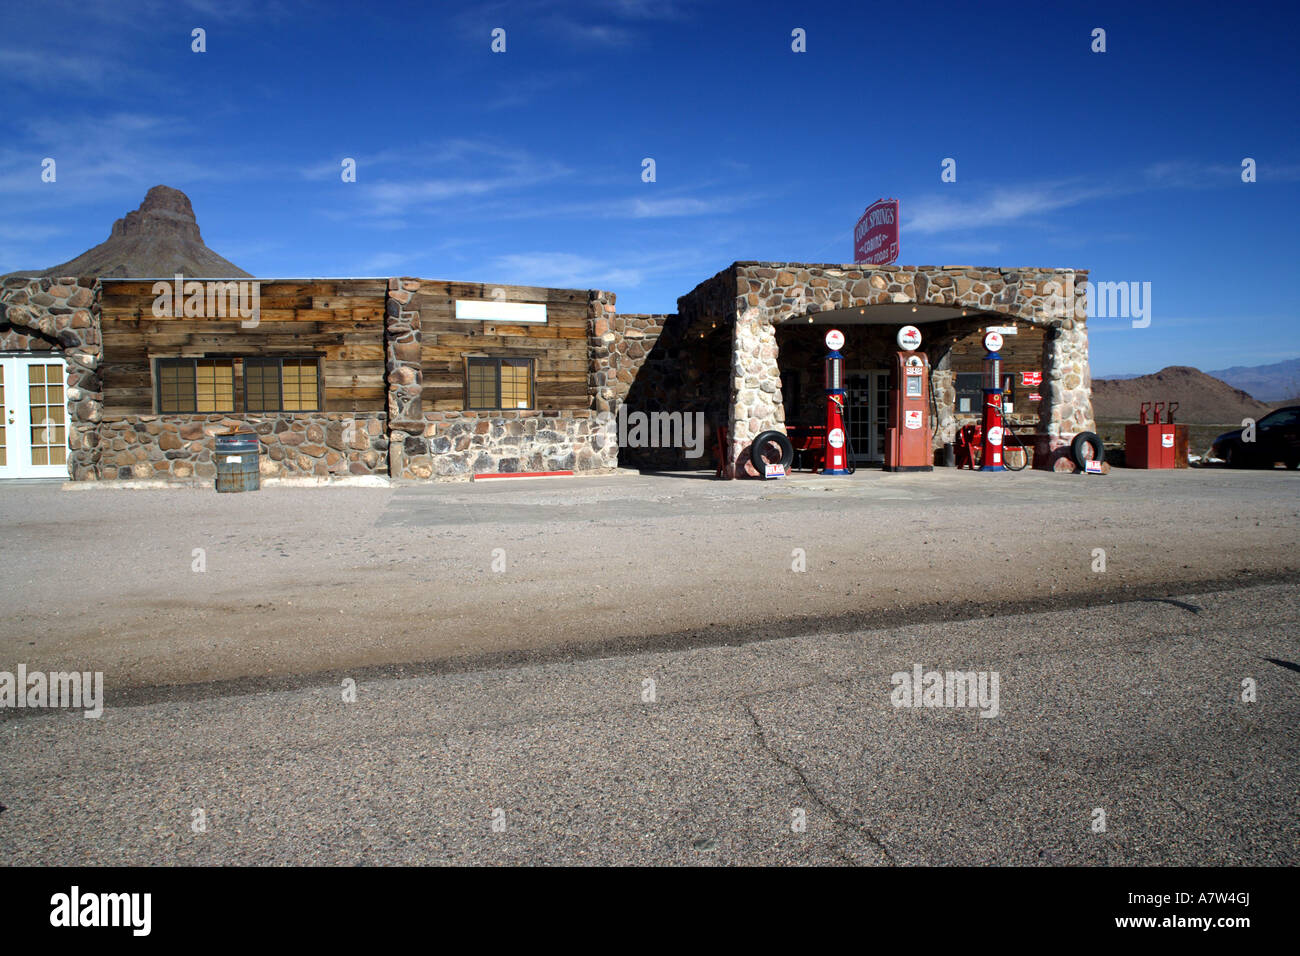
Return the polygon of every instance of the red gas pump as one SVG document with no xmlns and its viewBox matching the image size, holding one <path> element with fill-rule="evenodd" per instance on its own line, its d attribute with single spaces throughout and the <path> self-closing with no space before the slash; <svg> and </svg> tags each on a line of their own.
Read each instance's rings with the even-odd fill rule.
<svg viewBox="0 0 1300 956">
<path fill-rule="evenodd" d="M 841 331 L 832 328 L 825 336 L 825 343 L 830 351 L 825 360 L 826 420 L 826 442 L 822 475 L 848 475 L 844 415 L 845 391 L 843 387 L 843 357 L 838 350 L 844 345 L 845 339 Z"/>
<path fill-rule="evenodd" d="M 929 410 L 928 402 L 929 372 L 928 360 L 924 353 L 917 353 L 922 338 L 918 328 L 908 325 L 899 330 L 897 341 L 901 351 L 895 354 L 892 368 L 884 467 L 885 471 L 933 471 L 933 459 L 930 430 L 928 426 Z"/>
<path fill-rule="evenodd" d="M 986 370 L 986 386 L 983 390 L 985 398 L 984 406 L 982 464 L 980 471 L 1005 471 L 1002 454 L 1003 443 L 1002 396 L 999 349 L 1004 345 L 1001 333 L 991 331 L 984 338 Z"/>
</svg>

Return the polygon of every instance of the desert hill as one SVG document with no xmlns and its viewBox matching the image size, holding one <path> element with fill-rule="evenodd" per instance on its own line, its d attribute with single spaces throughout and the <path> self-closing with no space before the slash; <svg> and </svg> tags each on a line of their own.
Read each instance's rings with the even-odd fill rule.
<svg viewBox="0 0 1300 956">
<path fill-rule="evenodd" d="M 1192 424 L 1238 425 L 1245 417 L 1259 418 L 1275 405 L 1258 401 L 1249 394 L 1195 368 L 1183 366 L 1170 366 L 1152 374 L 1126 379 L 1093 379 L 1092 399 L 1095 418 L 1099 421 L 1125 422 L 1138 420 L 1140 404 L 1145 401 L 1179 402 L 1179 407 L 1175 413 L 1176 421 Z"/>
<path fill-rule="evenodd" d="M 209 249 L 203 242 L 189 198 L 182 191 L 163 185 L 150 188 L 139 208 L 114 222 L 108 239 L 67 262 L 40 270 L 22 270 L 10 274 L 29 276 L 99 276 L 107 278 L 165 277 L 180 273 L 188 277 L 210 278 L 247 277 L 251 275 Z"/>
</svg>

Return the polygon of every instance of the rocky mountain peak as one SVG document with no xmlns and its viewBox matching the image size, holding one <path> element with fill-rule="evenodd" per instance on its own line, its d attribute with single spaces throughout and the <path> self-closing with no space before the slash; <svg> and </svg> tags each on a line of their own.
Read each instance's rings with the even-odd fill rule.
<svg viewBox="0 0 1300 956">
<path fill-rule="evenodd" d="M 242 278 L 250 275 L 204 245 L 190 199 L 183 191 L 164 185 L 150 188 L 140 206 L 114 222 L 109 237 L 103 242 L 69 261 L 46 269 L 19 271 L 10 275 L 43 276 L 97 276 L 107 278 L 166 278 L 178 273 L 195 278 Z"/>
<path fill-rule="evenodd" d="M 182 191 L 163 185 L 158 185 L 151 188 L 138 208 L 113 223 L 110 237 L 127 237 L 141 235 L 166 236 L 189 241 L 202 242 L 198 224 L 189 198 Z"/>
</svg>

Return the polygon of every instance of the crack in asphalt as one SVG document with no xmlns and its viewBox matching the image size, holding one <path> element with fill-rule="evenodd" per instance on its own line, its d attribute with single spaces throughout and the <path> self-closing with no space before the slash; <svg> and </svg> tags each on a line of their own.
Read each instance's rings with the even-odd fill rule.
<svg viewBox="0 0 1300 956">
<path fill-rule="evenodd" d="M 856 832 L 865 837 L 879 852 L 884 861 L 893 866 L 899 865 L 881 839 L 864 824 L 849 819 L 821 796 L 797 762 L 784 756 L 770 745 L 762 725 L 753 709 L 747 701 L 741 700 L 741 704 L 751 721 L 760 749 L 774 759 L 776 763 L 795 774 L 802 784 L 802 788 L 807 794 L 837 825 Z M 848 861 L 856 865 L 856 861 L 851 860 L 840 851 L 840 855 Z"/>
</svg>

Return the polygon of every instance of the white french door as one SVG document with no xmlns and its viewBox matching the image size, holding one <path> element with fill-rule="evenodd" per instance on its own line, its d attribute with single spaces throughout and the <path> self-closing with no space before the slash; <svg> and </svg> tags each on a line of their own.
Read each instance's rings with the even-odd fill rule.
<svg viewBox="0 0 1300 956">
<path fill-rule="evenodd" d="M 63 360 L 55 356 L 0 356 L 0 478 L 67 478 L 67 447 L 66 372 Z"/>
</svg>

